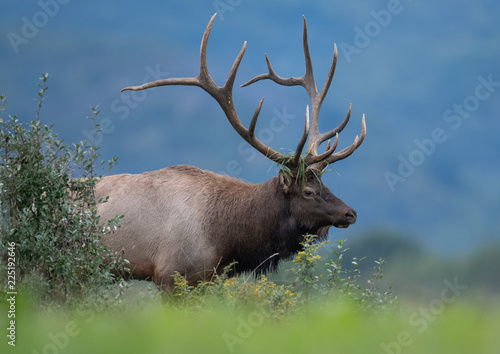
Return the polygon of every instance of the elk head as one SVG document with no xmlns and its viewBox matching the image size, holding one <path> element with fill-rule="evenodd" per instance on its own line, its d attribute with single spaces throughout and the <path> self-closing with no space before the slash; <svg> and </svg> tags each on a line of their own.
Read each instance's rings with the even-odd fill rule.
<svg viewBox="0 0 500 354">
<path fill-rule="evenodd" d="M 347 115 L 340 125 L 333 129 L 320 134 L 318 120 L 321 106 L 332 81 L 337 61 L 337 48 L 334 44 L 334 57 L 326 80 L 321 91 L 317 91 L 307 39 L 307 24 L 304 16 L 303 44 L 306 70 L 302 77 L 282 78 L 275 73 L 266 54 L 268 73 L 259 75 L 240 86 L 247 86 L 261 80 L 269 79 L 280 85 L 289 86 L 303 86 L 311 99 L 311 114 L 309 114 L 309 105 L 306 109 L 305 127 L 301 138 L 293 155 L 285 155 L 261 142 L 255 135 L 256 122 L 265 98 L 261 99 L 254 113 L 248 128 L 243 125 L 235 109 L 232 94 L 235 77 L 246 48 L 246 41 L 233 64 L 225 84 L 221 86 L 216 85 L 208 71 L 206 54 L 209 36 L 216 14 L 211 19 L 204 33 L 200 50 L 200 71 L 197 77 L 181 78 L 170 78 L 151 82 L 138 86 L 128 87 L 121 90 L 142 90 L 158 86 L 175 85 L 190 85 L 200 87 L 208 93 L 218 102 L 230 123 L 240 136 L 259 152 L 282 167 L 278 179 L 285 197 L 289 202 L 290 213 L 302 223 L 301 227 L 309 232 L 314 229 L 320 236 L 325 236 L 330 226 L 347 227 L 356 221 L 357 213 L 332 194 L 328 188 L 321 182 L 321 175 L 330 164 L 348 157 L 360 146 L 366 135 L 365 118 L 363 114 L 361 135 L 356 137 L 353 144 L 336 153 L 339 134 L 349 121 L 351 110 L 350 105 Z M 318 149 L 324 141 L 328 141 L 325 152 L 318 153 Z M 306 154 L 302 153 L 307 142 Z M 332 145 L 331 138 L 335 138 Z"/>
</svg>

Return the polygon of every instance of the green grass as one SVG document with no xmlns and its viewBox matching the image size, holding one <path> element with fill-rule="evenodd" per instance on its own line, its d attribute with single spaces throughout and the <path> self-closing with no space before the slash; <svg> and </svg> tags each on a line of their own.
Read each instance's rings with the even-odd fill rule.
<svg viewBox="0 0 500 354">
<path fill-rule="evenodd" d="M 32 307 L 26 298 L 18 297 L 16 305 L 16 348 L 10 347 L 5 336 L 0 346 L 2 352 L 33 353 L 244 353 L 462 353 L 500 353 L 500 309 L 485 309 L 476 304 L 458 299 L 455 303 L 448 304 L 443 308 L 435 307 L 436 301 L 423 305 L 402 305 L 402 309 L 385 313 L 364 311 L 339 299 L 335 301 L 320 300 L 281 320 L 270 318 L 264 309 L 245 310 L 229 309 L 220 304 L 200 309 L 176 308 L 155 298 L 145 299 L 142 303 L 131 301 L 119 311 L 112 308 L 102 310 L 97 307 L 77 311 L 41 313 Z M 7 328 L 7 305 L 2 301 L 0 324 L 2 328 Z M 431 311 L 428 317 L 419 315 L 423 307 Z"/>
</svg>

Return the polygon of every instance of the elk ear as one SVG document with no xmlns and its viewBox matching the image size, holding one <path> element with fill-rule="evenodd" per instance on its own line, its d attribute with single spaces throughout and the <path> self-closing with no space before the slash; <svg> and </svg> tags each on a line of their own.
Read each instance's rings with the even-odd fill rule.
<svg viewBox="0 0 500 354">
<path fill-rule="evenodd" d="M 279 172 L 279 179 L 280 185 L 285 193 L 288 193 L 290 185 L 291 185 L 292 181 L 292 176 L 287 172 L 282 170 L 282 168 Z"/>
</svg>

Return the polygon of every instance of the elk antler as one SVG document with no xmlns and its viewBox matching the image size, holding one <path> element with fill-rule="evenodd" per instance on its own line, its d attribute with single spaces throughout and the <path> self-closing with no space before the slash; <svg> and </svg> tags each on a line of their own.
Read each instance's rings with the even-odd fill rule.
<svg viewBox="0 0 500 354">
<path fill-rule="evenodd" d="M 356 137 L 352 145 L 334 154 L 338 141 L 338 134 L 342 131 L 349 121 L 351 112 L 351 104 L 346 117 L 340 125 L 334 129 L 324 133 L 319 132 L 318 118 L 322 103 L 327 93 L 333 78 L 337 61 L 337 48 L 334 43 L 334 57 L 327 78 L 321 91 L 318 93 L 314 77 L 307 36 L 307 23 L 304 15 L 303 45 L 304 50 L 306 70 L 305 74 L 300 78 L 292 77 L 286 79 L 279 76 L 274 72 L 267 54 L 265 56 L 269 73 L 259 75 L 240 86 L 242 87 L 247 86 L 260 80 L 269 79 L 281 85 L 288 86 L 294 86 L 299 85 L 304 87 L 310 98 L 312 106 L 311 120 L 310 123 L 311 128 L 308 145 L 308 153 L 305 158 L 305 162 L 310 168 L 320 172 L 331 163 L 345 158 L 351 155 L 362 143 L 366 135 L 366 130 L 365 117 L 363 114 L 362 123 L 362 130 L 361 135 Z M 327 150 L 318 156 L 318 149 L 319 145 L 328 139 Z M 335 141 L 332 146 L 329 139 L 333 138 L 335 135 Z"/>
<path fill-rule="evenodd" d="M 261 99 L 256 110 L 252 118 L 248 129 L 245 128 L 238 116 L 235 109 L 232 96 L 233 85 L 238 68 L 245 52 L 247 42 L 245 41 L 243 46 L 233 64 L 228 77 L 223 87 L 216 85 L 209 73 L 206 56 L 207 52 L 207 45 L 211 29 L 214 21 L 217 14 L 214 14 L 211 19 L 204 33 L 200 50 L 200 72 L 197 77 L 183 78 L 170 78 L 151 82 L 138 86 L 128 87 L 121 90 L 142 90 L 158 86 L 175 85 L 191 85 L 200 87 L 212 96 L 220 105 L 230 123 L 240 136 L 261 153 L 273 161 L 282 164 L 285 156 L 274 149 L 261 142 L 255 135 L 255 129 L 257 121 L 263 102 L 264 98 Z M 309 131 L 309 125 L 307 116 L 304 132 L 293 159 L 285 163 L 287 167 L 293 170 L 298 164 L 303 147 L 307 139 Z"/>
<path fill-rule="evenodd" d="M 321 171 L 329 164 L 347 157 L 361 144 L 366 134 L 365 118 L 363 114 L 361 135 L 355 139 L 352 145 L 334 154 L 338 141 L 338 135 L 346 125 L 350 117 L 351 106 L 345 119 L 337 128 L 325 133 L 319 133 L 318 120 L 320 108 L 332 81 L 337 59 L 337 49 L 335 45 L 334 58 L 327 79 L 321 91 L 317 92 L 307 40 L 307 24 L 304 16 L 304 30 L 303 41 L 306 64 L 306 73 L 300 78 L 293 77 L 285 79 L 276 75 L 266 54 L 266 59 L 269 73 L 260 75 L 240 86 L 246 86 L 263 79 L 270 79 L 279 84 L 287 86 L 300 85 L 305 88 L 311 100 L 312 106 L 312 118 L 310 124 L 309 119 L 309 109 L 306 110 L 306 120 L 303 134 L 292 159 L 287 159 L 285 155 L 266 145 L 255 136 L 255 128 L 264 98 L 261 99 L 253 115 L 248 129 L 244 127 L 236 112 L 232 97 L 232 92 L 236 74 L 246 49 L 246 40 L 234 62 L 223 87 L 216 85 L 209 73 L 206 56 L 208 40 L 213 23 L 217 14 L 214 13 L 204 33 L 200 50 L 200 72 L 197 77 L 181 78 L 171 78 L 154 81 L 138 86 L 128 87 L 121 90 L 142 90 L 158 86 L 175 85 L 190 85 L 200 87 L 212 96 L 220 105 L 230 123 L 240 136 L 261 153 L 273 161 L 286 166 L 292 171 L 296 170 L 299 166 L 302 151 L 309 137 L 308 153 L 304 160 L 306 164 L 317 171 Z M 329 140 L 326 151 L 318 156 L 317 151 L 319 144 L 335 136 L 335 141 L 332 147 Z M 309 136 L 309 123 L 311 127 L 311 135 Z"/>
</svg>

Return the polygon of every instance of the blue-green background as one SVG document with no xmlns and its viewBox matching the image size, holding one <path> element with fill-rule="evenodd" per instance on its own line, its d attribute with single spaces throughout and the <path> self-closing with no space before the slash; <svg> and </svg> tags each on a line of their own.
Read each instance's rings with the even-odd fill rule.
<svg viewBox="0 0 500 354">
<path fill-rule="evenodd" d="M 166 87 L 149 90 L 127 107 L 120 89 L 126 86 L 142 84 L 149 71 L 157 70 L 165 77 L 192 76 L 197 74 L 201 36 L 211 16 L 218 10 L 208 47 L 208 63 L 214 79 L 222 85 L 234 59 L 246 39 L 248 46 L 236 80 L 238 85 L 267 70 L 263 53 L 268 54 L 277 73 L 283 76 L 301 76 L 304 71 L 302 44 L 302 14 L 308 19 L 310 47 L 318 86 L 322 86 L 329 67 L 335 41 L 340 49 L 335 78 L 322 110 L 320 126 L 323 131 L 334 127 L 343 119 L 351 101 L 353 105 L 351 122 L 339 138 L 341 147 L 347 146 L 361 130 L 361 114 L 366 114 L 368 136 L 354 156 L 333 166 L 340 175 L 330 171 L 323 179 L 333 192 L 359 212 L 358 223 L 347 230 L 331 229 L 331 237 L 355 239 L 370 230 L 391 230 L 407 240 L 415 240 L 438 253 L 461 255 L 499 240 L 500 198 L 499 178 L 500 174 L 500 91 L 498 86 L 460 122 L 447 122 L 442 118 L 456 105 L 471 104 L 480 77 L 500 83 L 500 4 L 494 0 L 346 1 L 68 1 L 64 4 L 42 1 L 2 1 L 0 16 L 0 93 L 9 95 L 6 114 L 17 114 L 22 121 L 34 118 L 37 77 L 44 72 L 50 73 L 49 89 L 41 119 L 48 123 L 69 143 L 88 138 L 90 106 L 99 105 L 106 131 L 99 141 L 105 159 L 116 155 L 121 159 L 114 171 L 137 173 L 175 164 L 188 164 L 219 172 L 223 171 L 250 182 L 258 183 L 276 175 L 276 168 L 262 157 L 252 155 L 240 147 L 242 140 L 232 129 L 214 100 L 198 87 Z M 307 96 L 302 88 L 281 87 L 271 82 L 261 82 L 246 88 L 235 87 L 235 103 L 241 118 L 247 124 L 260 98 L 266 98 L 256 131 L 269 134 L 268 144 L 286 151 L 295 147 L 302 130 Z M 397 174 L 401 158 L 408 159 L 418 148 L 414 140 L 430 139 L 437 128 L 447 136 L 403 182 L 397 182 L 392 191 L 384 175 L 388 172 Z M 39 24 L 35 32 L 15 47 L 11 43 L 14 36 L 22 36 L 27 22 Z M 289 124 L 278 129 L 270 123 L 277 112 L 290 114 Z M 345 49 L 358 43 L 358 50 L 349 54 Z M 368 35 L 361 44 L 360 31 Z"/>
</svg>

